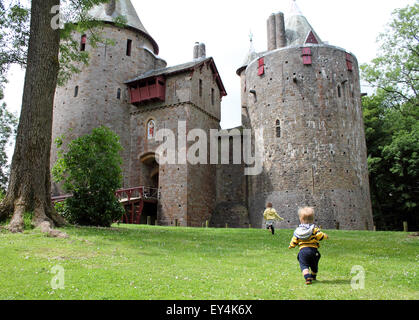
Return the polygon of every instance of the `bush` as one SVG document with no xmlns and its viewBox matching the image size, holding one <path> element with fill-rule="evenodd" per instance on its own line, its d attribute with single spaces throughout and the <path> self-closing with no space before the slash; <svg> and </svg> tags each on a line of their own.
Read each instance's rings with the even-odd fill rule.
<svg viewBox="0 0 419 320">
<path fill-rule="evenodd" d="M 62 150 L 64 137 L 57 139 L 58 159 L 52 170 L 54 181 L 62 184 L 65 192 L 74 195 L 63 203 L 57 206 L 58 212 L 62 214 L 69 223 L 85 226 L 93 226 L 108 227 L 122 216 L 124 211 L 114 192 L 122 186 L 122 160 L 119 154 L 122 148 L 119 142 L 119 137 L 109 129 L 104 126 L 93 130 L 92 134 L 81 137 L 68 144 L 66 154 Z"/>
</svg>

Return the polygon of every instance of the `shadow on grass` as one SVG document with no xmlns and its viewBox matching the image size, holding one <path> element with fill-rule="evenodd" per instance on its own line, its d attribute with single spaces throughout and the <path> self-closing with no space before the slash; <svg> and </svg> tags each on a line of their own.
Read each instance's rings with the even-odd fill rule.
<svg viewBox="0 0 419 320">
<path fill-rule="evenodd" d="M 242 235 L 239 231 L 233 238 L 230 232 L 225 233 L 225 229 L 185 228 L 166 227 L 139 225 L 133 225 L 115 224 L 110 228 L 87 227 L 71 226 L 63 229 L 69 234 L 77 237 L 88 239 L 92 244 L 103 245 L 103 240 L 109 241 L 107 244 L 118 242 L 119 248 L 132 249 L 136 249 L 140 255 L 158 256 L 162 254 L 173 254 L 177 252 L 182 255 L 186 252 L 191 255 L 211 257 L 219 257 L 228 253 L 231 256 L 235 256 L 242 257 L 246 248 L 243 248 L 243 241 L 249 239 L 249 234 L 254 231 L 244 230 Z M 150 254 L 149 250 L 156 250 L 156 252 Z M 255 241 L 261 240 L 255 236 Z M 216 243 L 223 243 L 222 247 Z"/>
<path fill-rule="evenodd" d="M 351 280 L 317 280 L 319 281 L 315 281 L 314 284 L 321 284 L 334 285 L 332 284 L 339 285 L 351 285 Z"/>
</svg>

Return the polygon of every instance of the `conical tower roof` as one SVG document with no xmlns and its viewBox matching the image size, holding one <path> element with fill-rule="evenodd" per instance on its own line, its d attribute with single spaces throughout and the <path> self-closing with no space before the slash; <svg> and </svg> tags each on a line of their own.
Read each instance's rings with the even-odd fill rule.
<svg viewBox="0 0 419 320">
<path fill-rule="evenodd" d="M 130 0 L 110 0 L 109 2 L 104 4 L 100 4 L 94 7 L 89 11 L 89 15 L 93 18 L 100 21 L 109 22 L 113 22 L 115 18 L 122 16 L 127 19 L 126 26 L 132 28 L 141 33 L 152 43 L 154 49 L 154 53 L 157 55 L 159 52 L 159 48 L 156 42 L 149 34 L 143 25 L 135 9 Z"/>
<path fill-rule="evenodd" d="M 314 30 L 302 12 L 295 0 L 291 0 L 290 7 L 288 14 L 286 14 L 286 19 L 285 23 L 287 42 L 289 46 L 299 45 L 303 45 L 307 43 L 322 43 L 321 39 Z"/>
<path fill-rule="evenodd" d="M 239 76 L 243 70 L 254 60 L 258 58 L 259 55 L 258 54 L 255 50 L 252 37 L 250 39 L 250 47 L 248 52 L 241 66 L 236 72 Z"/>
</svg>

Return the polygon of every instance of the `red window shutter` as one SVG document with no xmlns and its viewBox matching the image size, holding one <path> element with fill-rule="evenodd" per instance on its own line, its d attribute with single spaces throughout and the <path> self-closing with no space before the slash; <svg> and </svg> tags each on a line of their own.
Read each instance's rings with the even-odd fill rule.
<svg viewBox="0 0 419 320">
<path fill-rule="evenodd" d="M 311 50 L 311 48 L 303 48 L 302 51 L 302 55 L 305 56 L 310 56 L 312 55 Z"/>
<path fill-rule="evenodd" d="M 258 76 L 261 76 L 265 74 L 265 64 L 264 59 L 263 57 L 258 60 Z"/>
<path fill-rule="evenodd" d="M 312 57 L 310 56 L 303 56 L 303 64 L 306 65 L 311 65 L 312 63 Z"/>
<path fill-rule="evenodd" d="M 346 59 L 347 67 L 348 71 L 353 71 L 353 66 L 352 59 L 351 55 L 347 53 L 346 55 Z"/>
<path fill-rule="evenodd" d="M 312 57 L 311 48 L 302 48 L 302 52 L 303 62 L 304 65 L 312 65 Z"/>
</svg>

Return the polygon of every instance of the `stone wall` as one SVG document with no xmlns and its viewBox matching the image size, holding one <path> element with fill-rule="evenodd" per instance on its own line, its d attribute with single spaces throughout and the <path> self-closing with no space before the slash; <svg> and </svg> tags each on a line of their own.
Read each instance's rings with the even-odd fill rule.
<svg viewBox="0 0 419 320">
<path fill-rule="evenodd" d="M 225 140 L 224 143 L 228 143 L 229 151 L 229 163 L 224 163 L 220 162 L 217 166 L 217 182 L 216 187 L 217 201 L 217 205 L 211 220 L 211 227 L 225 227 L 227 225 L 232 228 L 244 228 L 249 227 L 250 222 L 247 207 L 247 178 L 245 175 L 245 165 L 242 158 L 241 164 L 235 164 L 234 159 L 234 148 L 240 147 L 241 158 L 243 153 L 242 135 L 241 128 L 237 128 L 226 131 L 223 135 Z M 219 141 L 219 148 L 220 154 L 222 149 L 222 138 Z"/>
<path fill-rule="evenodd" d="M 103 29 L 102 37 L 116 41 L 114 45 L 108 45 L 98 44 L 98 47 L 92 47 L 88 39 L 86 49 L 90 57 L 89 66 L 80 65 L 81 73 L 73 75 L 65 86 L 57 88 L 54 104 L 53 131 L 53 140 L 64 134 L 67 142 L 86 134 L 90 134 L 93 129 L 103 125 L 108 127 L 118 134 L 124 150 L 122 154 L 123 160 L 124 186 L 129 188 L 128 175 L 130 144 L 131 140 L 130 133 L 130 108 L 128 91 L 124 82 L 136 76 L 152 69 L 164 67 L 166 63 L 155 56 L 147 47 L 152 47 L 148 40 L 139 33 L 130 29 L 118 28 L 108 23 Z M 51 165 L 55 163 L 57 155 L 55 145 L 52 146 Z M 128 39 L 132 40 L 131 56 L 126 56 L 127 43 Z M 81 42 L 81 34 L 74 33 L 74 39 Z M 52 187 L 55 194 L 60 192 L 56 185 Z M 122 91 L 118 100 L 118 89 Z M 77 97 L 75 95 L 76 85 L 78 89 Z M 86 36 L 89 40 L 89 32 Z"/>
<path fill-rule="evenodd" d="M 326 228 L 355 229 L 373 229 L 373 224 L 369 189 L 366 148 L 362 112 L 358 63 L 352 54 L 353 71 L 348 71 L 346 60 L 346 52 L 342 49 L 326 45 L 309 45 L 312 52 L 312 65 L 303 65 L 302 47 L 289 47 L 272 51 L 265 54 L 265 75 L 257 76 L 258 60 L 251 63 L 246 70 L 247 96 L 243 104 L 248 106 L 249 124 L 252 129 L 264 128 L 264 170 L 261 175 L 249 178 L 249 207 L 251 224 L 257 226 L 262 224 L 264 208 L 267 202 L 272 202 L 281 216 L 286 218 L 281 227 L 292 228 L 299 223 L 297 213 L 299 207 L 308 205 L 316 208 L 316 223 Z M 277 137 L 277 121 L 280 121 L 280 137 Z"/>
<path fill-rule="evenodd" d="M 195 142 L 186 142 L 186 136 L 192 129 L 203 129 L 209 138 L 209 129 L 219 129 L 220 99 L 220 94 L 213 78 L 211 70 L 205 66 L 200 70 L 196 70 L 192 73 L 186 72 L 174 75 L 168 75 L 166 79 L 166 102 L 151 102 L 137 107 L 133 106 L 131 112 L 131 142 L 129 180 L 131 185 L 143 185 L 145 178 L 143 173 L 144 169 L 140 159 L 144 155 L 156 152 L 157 148 L 163 143 L 154 139 L 148 140 L 146 133 L 146 125 L 150 119 L 156 120 L 156 130 L 163 129 L 169 129 L 175 134 L 177 150 L 179 149 L 179 138 L 183 140 L 188 150 Z M 200 227 L 206 221 L 210 219 L 216 204 L 215 184 L 216 176 L 216 165 L 209 165 L 209 140 L 207 140 L 207 164 L 197 164 L 181 163 L 177 157 L 177 164 L 166 164 L 160 165 L 159 182 L 159 189 L 161 197 L 158 209 L 158 220 L 160 225 L 174 225 L 177 221 L 180 226 Z M 202 95 L 199 95 L 199 79 L 202 79 Z M 211 100 L 211 89 L 215 90 L 214 105 Z M 185 130 L 184 134 L 178 130 Z"/>
</svg>

